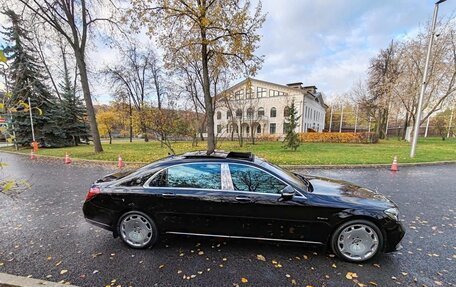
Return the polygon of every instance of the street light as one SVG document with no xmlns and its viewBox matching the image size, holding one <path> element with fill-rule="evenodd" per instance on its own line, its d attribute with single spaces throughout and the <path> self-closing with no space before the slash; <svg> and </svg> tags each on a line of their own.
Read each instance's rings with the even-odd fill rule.
<svg viewBox="0 0 456 287">
<path fill-rule="evenodd" d="M 417 141 L 419 134 L 419 129 L 421 120 L 422 108 L 423 99 L 427 83 L 427 76 L 428 68 L 430 57 L 432 46 L 435 34 L 435 29 L 437 18 L 439 4 L 444 2 L 447 0 L 439 0 L 435 4 L 432 22 L 431 33 L 428 46 L 426 59 L 422 82 L 422 85 L 418 103 L 417 114 L 415 118 L 414 134 L 413 135 L 410 156 L 412 158 L 415 156 Z"/>
</svg>

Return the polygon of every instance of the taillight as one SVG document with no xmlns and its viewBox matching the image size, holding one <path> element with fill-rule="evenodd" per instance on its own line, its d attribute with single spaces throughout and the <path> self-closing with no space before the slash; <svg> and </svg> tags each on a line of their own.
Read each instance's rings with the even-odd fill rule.
<svg viewBox="0 0 456 287">
<path fill-rule="evenodd" d="M 100 188 L 97 186 L 92 186 L 89 191 L 86 197 L 86 201 L 89 201 L 90 200 L 100 193 Z"/>
</svg>

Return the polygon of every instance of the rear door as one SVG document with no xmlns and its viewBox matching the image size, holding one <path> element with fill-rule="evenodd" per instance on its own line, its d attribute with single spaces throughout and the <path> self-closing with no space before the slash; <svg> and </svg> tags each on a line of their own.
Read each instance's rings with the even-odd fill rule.
<svg viewBox="0 0 456 287">
<path fill-rule="evenodd" d="M 193 162 L 191 163 L 179 164 L 166 168 L 159 172 L 153 177 L 145 188 L 150 192 L 151 196 L 159 196 L 154 199 L 156 205 L 155 210 L 155 216 L 158 223 L 164 231 L 170 232 L 189 233 L 202 233 L 206 234 L 214 232 L 220 232 L 219 226 L 223 226 L 222 220 L 218 218 L 223 208 L 224 203 L 221 173 L 221 163 L 215 162 Z"/>
</svg>

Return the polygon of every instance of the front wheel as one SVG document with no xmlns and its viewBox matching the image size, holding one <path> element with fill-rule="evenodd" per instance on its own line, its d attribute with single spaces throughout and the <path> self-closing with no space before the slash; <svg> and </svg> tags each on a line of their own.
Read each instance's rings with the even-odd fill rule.
<svg viewBox="0 0 456 287">
<path fill-rule="evenodd" d="M 158 239 L 158 231 L 155 224 L 151 218 L 145 214 L 141 212 L 135 211 L 125 213 L 120 219 L 118 226 L 118 232 L 124 243 L 133 248 L 140 249 L 147 248 L 155 244 Z"/>
<path fill-rule="evenodd" d="M 383 237 L 381 232 L 376 225 L 366 220 L 354 220 L 346 223 L 337 228 L 332 237 L 331 244 L 334 253 L 340 258 L 350 262 L 364 262 L 376 256 L 383 248 Z"/>
</svg>

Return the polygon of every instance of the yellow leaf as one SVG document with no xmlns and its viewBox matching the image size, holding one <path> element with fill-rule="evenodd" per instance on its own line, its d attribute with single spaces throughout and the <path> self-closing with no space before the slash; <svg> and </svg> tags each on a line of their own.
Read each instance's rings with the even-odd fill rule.
<svg viewBox="0 0 456 287">
<path fill-rule="evenodd" d="M 161 269 L 166 265 L 163 264 L 159 266 L 159 269 Z"/>
<path fill-rule="evenodd" d="M 5 55 L 4 54 L 3 50 L 0 50 L 0 62 L 6 63 L 7 61 L 7 59 Z"/>
<path fill-rule="evenodd" d="M 266 261 L 266 260 L 264 256 L 259 254 L 258 256 L 257 254 L 257 259 L 261 261 Z"/>
<path fill-rule="evenodd" d="M 64 269 L 60 271 L 61 276 L 62 275 L 68 272 L 69 271 Z"/>
<path fill-rule="evenodd" d="M 243 277 L 242 279 L 241 277 L 241 282 L 244 283 L 248 283 L 248 279 Z"/>
<path fill-rule="evenodd" d="M 346 276 L 345 277 L 350 280 L 354 279 L 352 278 L 356 278 L 358 277 L 356 273 L 351 272 L 347 272 Z"/>
</svg>

